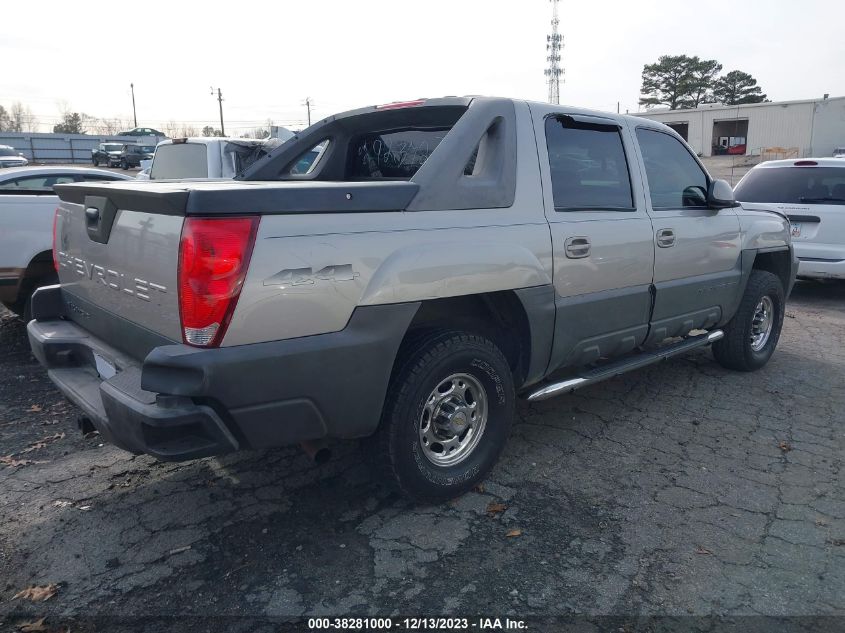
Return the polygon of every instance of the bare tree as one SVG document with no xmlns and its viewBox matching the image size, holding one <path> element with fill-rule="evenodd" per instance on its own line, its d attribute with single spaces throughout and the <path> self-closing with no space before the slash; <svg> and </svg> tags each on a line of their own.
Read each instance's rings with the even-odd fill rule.
<svg viewBox="0 0 845 633">
<path fill-rule="evenodd" d="M 273 120 L 268 118 L 263 125 L 259 126 L 244 134 L 243 137 L 248 138 L 265 139 L 270 137 L 273 124 Z"/>
<path fill-rule="evenodd" d="M 37 121 L 28 106 L 24 106 L 21 102 L 17 101 L 12 104 L 8 115 L 9 121 L 7 125 L 8 131 L 17 132 L 32 132 L 37 131 L 38 125 Z"/>
<path fill-rule="evenodd" d="M 197 137 L 201 136 L 200 130 L 194 126 L 184 123 L 178 123 L 172 120 L 164 125 L 164 132 L 171 138 L 182 138 Z"/>
<path fill-rule="evenodd" d="M 112 118 L 104 118 L 92 119 L 88 127 L 92 131 L 97 134 L 106 135 L 115 135 L 119 132 L 126 129 L 130 126 L 128 121 L 117 117 Z"/>
<path fill-rule="evenodd" d="M 180 129 L 178 124 L 173 120 L 171 120 L 164 125 L 164 131 L 168 137 L 174 138 L 178 138 L 178 133 Z"/>
</svg>

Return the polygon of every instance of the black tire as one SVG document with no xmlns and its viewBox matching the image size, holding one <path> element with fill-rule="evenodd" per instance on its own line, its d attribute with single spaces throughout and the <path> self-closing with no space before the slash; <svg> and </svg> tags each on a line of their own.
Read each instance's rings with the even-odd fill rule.
<svg viewBox="0 0 845 633">
<path fill-rule="evenodd" d="M 785 304 L 784 290 L 781 280 L 773 273 L 761 270 L 752 270 L 746 289 L 737 311 L 729 323 L 723 328 L 725 337 L 713 345 L 713 352 L 716 359 L 723 367 L 739 371 L 752 371 L 763 367 L 770 359 L 777 345 L 783 324 Z M 756 350 L 752 344 L 752 322 L 759 306 L 764 297 L 769 297 L 773 305 L 771 331 L 764 345 Z"/>
<path fill-rule="evenodd" d="M 19 311 L 20 307 L 17 303 L 12 303 L 2 302 L 2 304 L 5 308 L 19 317 L 24 317 Z"/>
<path fill-rule="evenodd" d="M 120 165 L 123 170 L 128 170 L 129 168 L 127 161 L 123 160 L 122 160 Z"/>
<path fill-rule="evenodd" d="M 25 280 L 20 289 L 18 297 L 13 307 L 7 306 L 27 323 L 32 319 L 31 312 L 31 299 L 36 290 L 40 287 L 59 283 L 58 277 L 57 273 L 52 273 L 39 278 Z"/>
<path fill-rule="evenodd" d="M 94 167 L 98 167 L 99 165 L 99 161 L 95 158 L 96 159 L 92 159 L 92 162 Z"/>
<path fill-rule="evenodd" d="M 380 425 L 375 435 L 367 439 L 364 448 L 383 480 L 394 484 L 402 494 L 417 502 L 432 503 L 452 499 L 471 489 L 487 475 L 498 459 L 510 433 L 514 413 L 515 395 L 512 375 L 507 361 L 497 346 L 483 336 L 457 331 L 436 331 L 415 339 L 402 350 L 390 383 Z M 428 455 L 432 452 L 424 447 L 420 429 L 427 403 L 438 387 L 453 375 L 467 375 L 483 388 L 482 398 L 486 401 L 486 421 L 476 443 L 459 462 L 448 465 L 435 464 Z"/>
</svg>

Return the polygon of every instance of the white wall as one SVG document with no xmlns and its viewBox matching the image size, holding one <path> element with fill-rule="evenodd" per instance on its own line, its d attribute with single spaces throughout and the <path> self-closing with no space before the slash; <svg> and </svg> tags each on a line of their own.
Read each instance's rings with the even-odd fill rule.
<svg viewBox="0 0 845 633">
<path fill-rule="evenodd" d="M 696 153 L 706 156 L 712 155 L 713 127 L 714 121 L 724 121 L 736 118 L 749 120 L 747 144 L 749 154 L 759 154 L 763 148 L 773 147 L 798 148 L 798 156 L 821 155 L 830 155 L 834 145 L 845 143 L 845 98 L 837 98 L 824 101 L 789 102 L 729 107 L 723 106 L 693 110 L 664 111 L 639 113 L 637 115 L 664 123 L 687 123 L 689 127 L 688 142 Z"/>
<path fill-rule="evenodd" d="M 824 157 L 831 156 L 834 148 L 845 146 L 845 98 L 837 98 L 815 102 L 814 121 L 810 155 L 817 157 Z"/>
</svg>

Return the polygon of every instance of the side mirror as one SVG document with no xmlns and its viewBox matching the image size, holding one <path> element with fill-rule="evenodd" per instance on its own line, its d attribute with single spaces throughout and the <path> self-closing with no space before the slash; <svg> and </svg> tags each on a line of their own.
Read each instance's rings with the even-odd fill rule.
<svg viewBox="0 0 845 633">
<path fill-rule="evenodd" d="M 707 194 L 707 206 L 712 209 L 734 208 L 740 205 L 735 199 L 733 190 L 728 182 L 718 179 L 712 181 L 709 186 Z"/>
</svg>

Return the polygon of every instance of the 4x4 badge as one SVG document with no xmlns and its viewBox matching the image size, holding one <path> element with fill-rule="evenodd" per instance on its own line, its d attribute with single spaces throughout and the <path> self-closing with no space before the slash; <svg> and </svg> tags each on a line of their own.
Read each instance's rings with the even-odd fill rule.
<svg viewBox="0 0 845 633">
<path fill-rule="evenodd" d="M 263 281 L 263 286 L 294 286 L 314 284 L 316 280 L 320 280 L 336 282 L 343 281 L 350 281 L 360 276 L 357 272 L 353 271 L 351 263 L 341 265 L 329 265 L 315 272 L 310 267 L 290 269 L 284 269 Z"/>
</svg>

